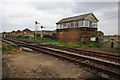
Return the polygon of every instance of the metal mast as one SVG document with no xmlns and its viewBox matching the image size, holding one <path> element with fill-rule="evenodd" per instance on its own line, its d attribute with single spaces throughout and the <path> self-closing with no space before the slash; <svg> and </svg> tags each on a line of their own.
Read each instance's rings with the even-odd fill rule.
<svg viewBox="0 0 120 80">
<path fill-rule="evenodd" d="M 41 24 L 36 21 L 35 22 L 35 37 L 37 37 L 38 25 L 36 24 Z"/>
</svg>

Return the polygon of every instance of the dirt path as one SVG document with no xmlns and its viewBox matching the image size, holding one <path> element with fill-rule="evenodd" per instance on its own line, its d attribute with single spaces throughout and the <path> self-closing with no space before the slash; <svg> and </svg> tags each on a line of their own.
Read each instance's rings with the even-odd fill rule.
<svg viewBox="0 0 120 80">
<path fill-rule="evenodd" d="M 91 73 L 89 72 L 84 69 L 82 68 L 84 67 L 77 66 L 72 63 L 66 61 L 60 60 L 56 58 L 42 54 L 41 54 L 37 52 L 28 52 L 22 51 L 22 52 L 14 54 L 7 54 L 3 55 L 3 77 L 18 78 L 83 78 L 81 79 L 86 78 L 100 78 L 99 74 L 95 73 L 97 72 Z"/>
</svg>

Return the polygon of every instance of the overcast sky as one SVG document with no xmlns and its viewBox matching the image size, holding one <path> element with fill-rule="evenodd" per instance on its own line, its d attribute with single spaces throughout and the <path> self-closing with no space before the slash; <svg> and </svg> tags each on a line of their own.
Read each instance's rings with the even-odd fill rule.
<svg viewBox="0 0 120 80">
<path fill-rule="evenodd" d="M 56 25 L 55 23 L 59 21 L 61 19 L 67 17 L 79 15 L 83 13 L 86 13 L 93 12 L 93 14 L 97 17 L 99 21 L 98 30 L 102 31 L 106 34 L 118 34 L 118 3 L 116 2 L 30 2 L 26 1 L 22 2 L 23 1 L 19 2 L 1 2 L 0 4 L 0 8 L 2 13 L 0 13 L 0 21 L 3 21 L 0 24 L 2 27 L 2 31 L 9 31 L 18 30 L 18 29 L 22 30 L 26 28 L 28 28 L 32 30 L 35 30 L 35 21 L 39 21 L 41 25 L 45 26 L 45 29 L 43 30 L 54 30 L 56 29 Z M 40 31 L 40 28 L 39 29 Z"/>
</svg>

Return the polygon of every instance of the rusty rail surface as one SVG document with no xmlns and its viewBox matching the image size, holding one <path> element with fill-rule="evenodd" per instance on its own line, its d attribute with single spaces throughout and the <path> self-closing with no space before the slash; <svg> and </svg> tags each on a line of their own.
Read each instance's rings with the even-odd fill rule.
<svg viewBox="0 0 120 80">
<path fill-rule="evenodd" d="M 101 72 L 116 78 L 119 79 L 120 77 L 120 56 L 118 55 L 107 54 L 101 53 L 90 51 L 80 50 L 72 48 L 66 48 L 50 45 L 43 45 L 36 43 L 26 41 L 13 39 L 3 39 L 11 42 L 12 42 L 20 46 L 22 46 L 30 48 L 34 50 L 36 50 L 50 55 L 61 58 L 63 59 L 63 58 L 72 62 L 84 65 L 92 69 L 94 69 Z"/>
</svg>

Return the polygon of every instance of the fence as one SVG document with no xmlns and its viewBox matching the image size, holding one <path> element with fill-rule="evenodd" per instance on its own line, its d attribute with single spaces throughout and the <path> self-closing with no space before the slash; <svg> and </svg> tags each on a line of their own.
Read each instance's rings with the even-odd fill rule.
<svg viewBox="0 0 120 80">
<path fill-rule="evenodd" d="M 120 48 L 120 42 L 118 40 L 112 39 L 108 39 L 110 40 L 104 40 L 103 44 L 102 42 L 103 47 L 110 47 L 113 48 L 111 47 L 116 48 Z"/>
</svg>

